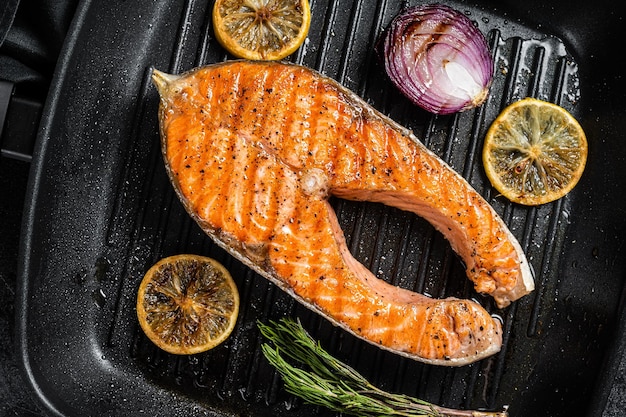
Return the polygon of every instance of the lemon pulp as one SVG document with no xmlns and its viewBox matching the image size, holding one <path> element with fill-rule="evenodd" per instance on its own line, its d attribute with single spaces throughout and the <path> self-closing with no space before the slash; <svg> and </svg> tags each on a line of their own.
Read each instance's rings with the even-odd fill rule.
<svg viewBox="0 0 626 417">
<path fill-rule="evenodd" d="M 293 53 L 304 41 L 308 33 L 310 24 L 310 8 L 308 0 L 217 0 L 214 5 L 213 16 L 214 31 L 217 39 L 226 50 L 237 57 L 252 60 L 280 60 Z"/>
<path fill-rule="evenodd" d="M 137 316 L 142 329 L 150 340 L 165 351 L 175 354 L 189 354 L 202 352 L 212 348 L 223 342 L 233 330 L 239 310 L 239 297 L 237 287 L 228 271 L 219 263 L 213 259 L 196 255 L 185 254 L 164 258 L 151 267 L 145 275 L 139 287 L 137 299 Z"/>
<path fill-rule="evenodd" d="M 585 134 L 581 126 L 572 115 L 563 108 L 552 103 L 532 98 L 526 98 L 511 104 L 500 113 L 487 132 L 483 149 L 483 164 L 488 178 L 496 190 L 511 201 L 526 205 L 540 205 L 559 199 L 569 192 L 577 183 L 582 175 L 586 163 L 588 146 Z"/>
</svg>

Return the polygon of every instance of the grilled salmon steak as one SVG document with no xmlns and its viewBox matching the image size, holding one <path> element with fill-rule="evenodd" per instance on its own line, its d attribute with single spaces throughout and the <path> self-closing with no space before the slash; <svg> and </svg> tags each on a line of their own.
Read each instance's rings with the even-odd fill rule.
<svg viewBox="0 0 626 417">
<path fill-rule="evenodd" d="M 330 195 L 353 200 L 378 202 L 416 213 L 431 222 L 447 239 L 466 265 L 467 273 L 478 292 L 492 295 L 501 308 L 534 289 L 530 269 L 521 247 L 491 206 L 459 175 L 417 140 L 410 131 L 384 116 L 337 82 L 299 65 L 271 62 L 231 61 L 199 68 L 178 76 L 154 71 L 153 78 L 161 97 L 159 119 L 165 165 L 176 192 L 190 215 L 208 235 L 235 257 L 332 322 L 374 345 L 431 364 L 461 366 L 500 351 L 502 326 L 479 303 L 457 298 L 435 299 L 391 285 L 377 277 L 355 259 L 349 251 L 335 213 L 328 201 Z"/>
</svg>

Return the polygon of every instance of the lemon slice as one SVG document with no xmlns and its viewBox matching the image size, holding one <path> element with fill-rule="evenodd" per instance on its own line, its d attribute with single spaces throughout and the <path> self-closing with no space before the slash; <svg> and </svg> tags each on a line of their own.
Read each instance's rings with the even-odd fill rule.
<svg viewBox="0 0 626 417">
<path fill-rule="evenodd" d="M 185 255 L 164 258 L 151 267 L 145 275 L 139 287 L 137 301 L 137 314 L 140 325 L 147 337 L 161 349 L 174 354 L 193 354 L 208 350 L 223 342 L 233 330 L 239 310 L 239 295 L 236 285 L 228 271 L 219 263 L 213 259 L 196 255 Z"/>
<path fill-rule="evenodd" d="M 483 151 L 483 164 L 487 175 L 494 188 L 511 201 L 526 205 L 540 205 L 559 199 L 572 190 L 582 175 L 586 163 L 588 147 L 585 133 L 574 117 L 560 106 L 533 98 L 525 98 L 510 105 L 501 112 L 490 127 L 486 135 Z"/>
<path fill-rule="evenodd" d="M 217 0 L 214 5 L 213 12 L 214 31 L 217 39 L 226 50 L 237 57 L 252 60 L 279 60 L 293 53 L 304 41 L 308 33 L 310 24 L 310 8 L 308 0 Z"/>
</svg>

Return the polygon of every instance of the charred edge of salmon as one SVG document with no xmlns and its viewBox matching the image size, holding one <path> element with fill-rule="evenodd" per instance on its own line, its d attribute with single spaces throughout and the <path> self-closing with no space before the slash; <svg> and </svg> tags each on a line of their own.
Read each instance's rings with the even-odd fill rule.
<svg viewBox="0 0 626 417">
<path fill-rule="evenodd" d="M 152 79 L 161 97 L 166 94 L 169 85 L 178 79 L 182 77 L 182 76 L 165 73 L 155 69 L 152 69 Z"/>
<path fill-rule="evenodd" d="M 518 241 L 498 215 L 497 219 L 503 224 L 503 228 L 506 232 L 510 241 L 514 247 L 519 256 L 519 264 L 521 272 L 521 279 L 518 279 L 516 287 L 504 294 L 496 292 L 492 295 L 499 309 L 507 307 L 512 302 L 517 300 L 535 289 L 534 274 L 530 264 L 527 259 L 522 248 Z"/>
<path fill-rule="evenodd" d="M 211 238 L 221 247 L 256 272 L 268 279 L 308 308 L 320 314 L 336 325 L 344 329 L 367 342 L 400 355 L 433 365 L 461 366 L 494 354 L 500 350 L 502 343 L 495 343 L 490 348 L 471 358 L 464 357 L 451 359 L 430 359 L 404 352 L 378 344 L 357 334 L 346 325 L 334 319 L 311 303 L 299 296 L 281 279 L 273 274 L 261 247 L 250 248 L 220 231 L 213 228 L 195 214 L 180 190 L 180 186 L 168 164 L 166 164 L 168 175 L 175 186 L 175 190 L 190 215 Z M 517 281 L 519 289 L 513 297 L 496 299 L 499 307 L 508 305 L 512 301 L 531 291 L 534 287 L 534 282 L 529 265 L 517 241 L 506 227 L 504 227 L 519 254 L 522 273 L 522 279 Z M 359 105 L 363 109 L 374 114 L 394 128 L 408 136 L 415 142 L 420 143 L 412 132 L 365 103 L 361 98 L 332 79 L 316 73 L 316 75 L 331 83 L 350 101 Z M 178 76 L 171 76 L 155 70 L 153 79 L 160 93 L 166 92 L 169 84 L 177 79 L 196 72 L 199 68 Z M 164 126 L 160 125 L 163 152 L 166 156 L 166 146 Z M 496 323 L 496 335 L 501 338 L 501 329 L 500 322 L 494 319 Z M 165 111 L 165 104 L 162 99 L 160 108 L 161 112 Z M 420 149 L 434 155 L 431 151 L 422 145 Z M 226 62 L 221 64 L 213 64 L 212 66 L 226 65 L 233 62 Z M 497 220 L 504 225 L 502 220 L 496 215 Z M 164 117 L 159 117 L 160 122 L 164 121 Z"/>
</svg>

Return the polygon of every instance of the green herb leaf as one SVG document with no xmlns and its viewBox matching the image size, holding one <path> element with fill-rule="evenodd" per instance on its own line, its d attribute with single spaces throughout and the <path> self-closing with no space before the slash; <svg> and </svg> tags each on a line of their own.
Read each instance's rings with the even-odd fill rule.
<svg viewBox="0 0 626 417">
<path fill-rule="evenodd" d="M 271 365 L 275 367 L 282 377 L 286 391 L 301 398 L 307 403 L 325 407 L 337 412 L 367 417 L 508 417 L 507 411 L 492 412 L 456 410 L 440 407 L 419 399 L 400 394 L 393 394 L 376 388 L 354 369 L 330 355 L 308 334 L 299 321 L 285 318 L 277 322 L 271 320 L 269 324 L 257 323 L 261 333 L 269 342 L 261 345 L 263 353 Z"/>
</svg>

